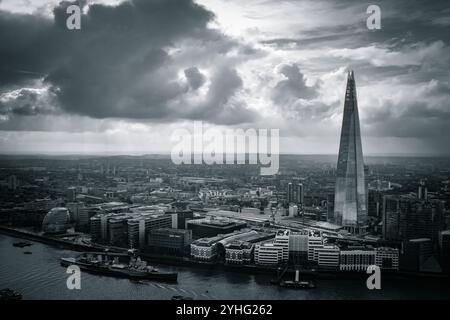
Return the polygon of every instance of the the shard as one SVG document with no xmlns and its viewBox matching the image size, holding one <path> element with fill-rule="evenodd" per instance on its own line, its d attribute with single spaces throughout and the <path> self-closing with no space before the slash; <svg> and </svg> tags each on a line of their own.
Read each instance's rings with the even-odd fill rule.
<svg viewBox="0 0 450 320">
<path fill-rule="evenodd" d="M 367 197 L 365 179 L 362 147 L 355 80 L 353 71 L 349 71 L 348 76 L 345 97 L 344 109 L 336 176 L 333 222 L 344 227 L 349 231 L 353 233 L 359 233 L 363 231 L 367 221 Z"/>
</svg>

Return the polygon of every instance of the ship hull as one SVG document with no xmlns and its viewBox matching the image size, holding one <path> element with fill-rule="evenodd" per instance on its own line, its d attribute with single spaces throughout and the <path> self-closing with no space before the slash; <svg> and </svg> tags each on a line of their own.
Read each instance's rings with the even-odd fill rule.
<svg viewBox="0 0 450 320">
<path fill-rule="evenodd" d="M 98 266 L 70 259 L 62 258 L 60 262 L 62 266 L 67 267 L 71 265 L 76 265 L 82 270 L 90 273 L 102 275 L 115 277 L 126 278 L 137 280 L 154 280 L 168 282 L 177 282 L 177 273 L 159 272 L 143 272 L 110 268 L 111 267 Z"/>
</svg>

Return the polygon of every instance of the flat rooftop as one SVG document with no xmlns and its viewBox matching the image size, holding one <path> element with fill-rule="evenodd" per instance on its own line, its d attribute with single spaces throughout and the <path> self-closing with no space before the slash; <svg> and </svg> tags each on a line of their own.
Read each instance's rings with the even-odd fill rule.
<svg viewBox="0 0 450 320">
<path fill-rule="evenodd" d="M 239 220 L 243 220 L 251 222 L 260 223 L 265 223 L 270 221 L 268 216 L 257 213 L 247 212 L 244 213 L 226 210 L 209 210 L 206 214 L 207 216 L 224 217 L 231 218 Z"/>
</svg>

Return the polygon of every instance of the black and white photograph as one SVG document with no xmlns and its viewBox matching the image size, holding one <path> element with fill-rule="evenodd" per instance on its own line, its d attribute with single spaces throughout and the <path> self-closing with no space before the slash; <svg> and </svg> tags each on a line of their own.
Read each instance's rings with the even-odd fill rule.
<svg viewBox="0 0 450 320">
<path fill-rule="evenodd" d="M 279 301 L 290 307 L 301 301 L 450 300 L 450 1 L 389 0 L 311 0 L 0 0 L 0 296 L 1 304 L 42 300 L 148 301 L 166 303 L 168 316 L 203 318 L 235 316 L 256 318 L 280 313 Z"/>
</svg>

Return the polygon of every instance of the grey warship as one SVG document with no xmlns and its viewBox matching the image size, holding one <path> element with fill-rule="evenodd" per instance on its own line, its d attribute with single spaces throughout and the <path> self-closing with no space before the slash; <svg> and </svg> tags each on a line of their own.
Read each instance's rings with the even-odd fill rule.
<svg viewBox="0 0 450 320">
<path fill-rule="evenodd" d="M 120 254 L 100 252 L 85 252 L 76 257 L 61 258 L 60 262 L 62 266 L 67 267 L 71 265 L 76 265 L 82 270 L 92 273 L 109 276 L 134 279 L 135 280 L 154 280 L 168 282 L 177 282 L 177 272 L 163 272 L 149 265 L 139 257 L 131 256 L 131 257 L 125 254 Z"/>
</svg>

